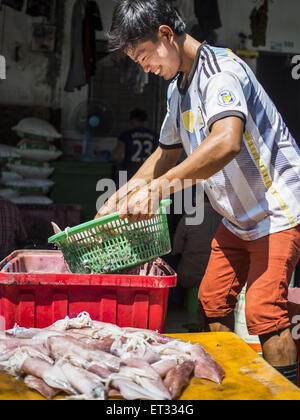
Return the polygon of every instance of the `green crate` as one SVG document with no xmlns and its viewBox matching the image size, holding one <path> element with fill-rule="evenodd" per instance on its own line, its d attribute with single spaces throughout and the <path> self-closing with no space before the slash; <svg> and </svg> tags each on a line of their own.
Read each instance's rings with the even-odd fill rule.
<svg viewBox="0 0 300 420">
<path fill-rule="evenodd" d="M 113 273 L 132 266 L 149 261 L 160 256 L 168 254 L 171 250 L 171 245 L 167 217 L 167 207 L 173 202 L 170 200 L 163 200 L 160 204 L 159 211 L 152 219 L 131 223 L 126 219 L 119 219 L 119 213 L 115 213 L 80 225 L 72 228 L 53 236 L 48 239 L 48 243 L 56 243 L 61 250 L 70 269 L 74 273 L 81 273 L 102 274 Z"/>
</svg>

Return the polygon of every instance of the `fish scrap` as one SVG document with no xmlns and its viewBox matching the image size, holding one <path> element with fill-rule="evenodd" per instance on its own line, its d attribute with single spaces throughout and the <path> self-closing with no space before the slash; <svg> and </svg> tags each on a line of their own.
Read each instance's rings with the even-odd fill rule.
<svg viewBox="0 0 300 420">
<path fill-rule="evenodd" d="M 151 330 L 128 327 L 121 328 L 116 325 L 92 320 L 87 312 L 83 312 L 71 320 L 68 316 L 46 328 L 23 328 L 17 325 L 13 328 L 0 333 L 0 370 L 18 378 L 22 377 L 27 386 L 50 400 L 62 392 L 66 399 L 93 400 L 104 400 L 111 397 L 118 397 L 130 400 L 144 399 L 149 400 L 170 400 L 180 397 L 183 390 L 189 384 L 192 377 L 207 379 L 220 385 L 225 375 L 224 370 L 206 350 L 198 343 L 194 344 L 166 336 Z"/>
</svg>

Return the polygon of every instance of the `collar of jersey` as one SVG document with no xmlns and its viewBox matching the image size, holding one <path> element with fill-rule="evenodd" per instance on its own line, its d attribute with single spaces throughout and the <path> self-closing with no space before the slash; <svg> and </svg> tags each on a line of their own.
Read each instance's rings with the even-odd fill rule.
<svg viewBox="0 0 300 420">
<path fill-rule="evenodd" d="M 185 95 L 192 81 L 197 68 L 200 56 L 201 51 L 202 49 L 207 43 L 205 40 L 199 47 L 190 73 L 188 77 L 187 81 L 184 87 L 185 88 L 180 88 L 181 82 L 184 75 L 184 73 L 180 71 L 177 79 L 177 84 L 178 90 L 181 95 Z"/>
</svg>

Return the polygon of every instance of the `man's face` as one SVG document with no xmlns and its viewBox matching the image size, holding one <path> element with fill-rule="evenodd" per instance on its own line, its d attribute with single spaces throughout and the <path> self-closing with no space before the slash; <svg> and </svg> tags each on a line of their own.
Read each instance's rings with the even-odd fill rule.
<svg viewBox="0 0 300 420">
<path fill-rule="evenodd" d="M 166 80 L 169 80 L 175 77 L 180 70 L 181 62 L 176 46 L 168 37 L 159 35 L 157 42 L 148 41 L 137 44 L 134 49 L 129 48 L 126 52 L 127 54 L 133 61 L 138 62 L 146 73 L 151 72 L 158 76 L 162 77 Z"/>
</svg>

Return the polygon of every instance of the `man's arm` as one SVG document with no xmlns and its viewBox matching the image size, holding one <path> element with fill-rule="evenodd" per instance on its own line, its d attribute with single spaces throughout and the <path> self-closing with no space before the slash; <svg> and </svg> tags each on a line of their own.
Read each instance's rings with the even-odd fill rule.
<svg viewBox="0 0 300 420">
<path fill-rule="evenodd" d="M 131 179 L 142 179 L 148 183 L 154 179 L 158 178 L 164 174 L 169 170 L 175 166 L 182 152 L 182 148 L 170 149 L 164 149 L 159 146 L 149 157 L 140 168 L 137 172 Z"/>
<path fill-rule="evenodd" d="M 184 186 L 184 180 L 191 180 L 193 185 L 200 180 L 207 179 L 222 169 L 239 154 L 243 135 L 244 125 L 243 120 L 238 117 L 227 117 L 217 121 L 213 124 L 211 133 L 191 155 L 178 165 L 168 170 L 162 175 L 155 179 L 135 194 L 131 195 L 127 203 L 123 203 L 120 212 L 122 218 L 128 217 L 131 222 L 134 222 L 152 217 L 156 209 L 153 203 L 157 204 L 172 193 L 182 190 Z M 170 192 L 170 185 L 173 186 Z"/>
<path fill-rule="evenodd" d="M 132 178 L 112 196 L 98 212 L 95 219 L 117 211 L 125 200 L 128 199 L 128 195 L 133 195 L 136 190 L 138 180 L 142 180 L 146 184 L 151 183 L 151 181 L 163 175 L 174 166 L 175 166 L 182 152 L 182 149 L 164 149 L 159 146 L 149 157 L 143 164 Z"/>
<path fill-rule="evenodd" d="M 176 179 L 178 179 L 183 182 L 186 179 L 191 179 L 194 185 L 199 180 L 207 179 L 222 169 L 240 153 L 244 127 L 243 120 L 237 117 L 227 117 L 214 123 L 211 133 L 191 155 L 175 168 L 169 170 L 162 178 L 171 182 Z"/>
</svg>

